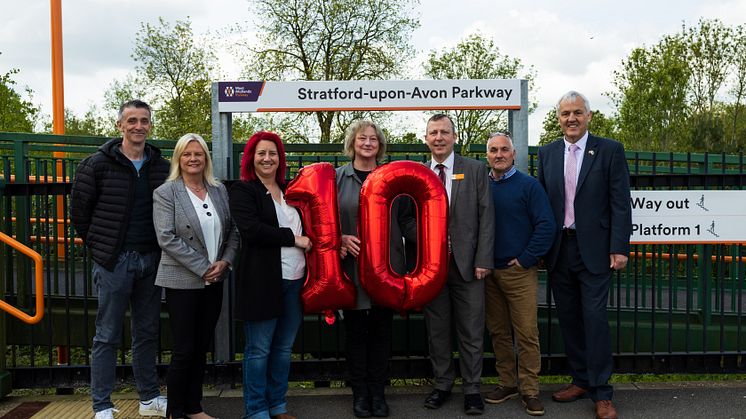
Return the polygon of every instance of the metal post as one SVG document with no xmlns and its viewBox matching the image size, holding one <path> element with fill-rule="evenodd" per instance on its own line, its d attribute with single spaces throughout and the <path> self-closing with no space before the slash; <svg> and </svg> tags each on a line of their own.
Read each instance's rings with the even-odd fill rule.
<svg viewBox="0 0 746 419">
<path fill-rule="evenodd" d="M 229 179 L 232 173 L 232 119 L 230 113 L 220 113 L 218 107 L 218 82 L 213 82 L 211 87 L 212 99 L 212 158 L 215 176 L 222 180 Z M 223 303 L 220 315 L 215 330 L 215 363 L 220 364 L 230 361 L 231 347 L 230 339 L 232 326 L 228 312 L 230 293 L 229 286 L 223 286 Z M 231 284 L 233 281 L 226 281 L 226 285 Z"/>
<path fill-rule="evenodd" d="M 509 119 L 508 123 L 509 129 L 513 137 L 514 146 L 516 151 L 515 165 L 518 170 L 524 173 L 528 173 L 528 112 L 529 108 L 528 91 L 528 84 L 527 80 L 520 80 L 521 108 L 517 111 L 513 110 L 509 111 Z"/>
<path fill-rule="evenodd" d="M 219 112 L 218 104 L 219 96 L 217 82 L 213 82 L 211 87 L 212 105 L 212 156 L 215 176 L 222 180 L 229 179 L 232 173 L 232 114 Z"/>
</svg>

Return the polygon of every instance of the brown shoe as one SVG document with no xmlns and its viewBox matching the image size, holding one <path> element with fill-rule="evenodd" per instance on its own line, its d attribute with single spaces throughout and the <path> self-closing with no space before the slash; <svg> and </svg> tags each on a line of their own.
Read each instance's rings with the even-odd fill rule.
<svg viewBox="0 0 746 419">
<path fill-rule="evenodd" d="M 615 409 L 611 400 L 600 400 L 595 403 L 595 410 L 597 419 L 618 419 L 617 413 Z"/>
<path fill-rule="evenodd" d="M 484 400 L 488 403 L 493 404 L 498 404 L 511 399 L 518 397 L 519 393 L 517 387 L 508 387 L 498 386 L 492 391 L 488 393 L 484 396 Z"/>
<path fill-rule="evenodd" d="M 570 384 L 561 390 L 556 392 L 552 394 L 552 399 L 557 402 L 571 402 L 576 400 L 580 398 L 584 398 L 588 390 L 573 384 Z"/>
<path fill-rule="evenodd" d="M 523 404 L 527 413 L 532 416 L 541 416 L 545 414 L 545 409 L 540 401 L 537 396 L 523 396 L 522 399 Z"/>
<path fill-rule="evenodd" d="M 282 413 L 277 415 L 271 416 L 272 419 L 295 419 L 297 418 L 287 413 Z"/>
</svg>

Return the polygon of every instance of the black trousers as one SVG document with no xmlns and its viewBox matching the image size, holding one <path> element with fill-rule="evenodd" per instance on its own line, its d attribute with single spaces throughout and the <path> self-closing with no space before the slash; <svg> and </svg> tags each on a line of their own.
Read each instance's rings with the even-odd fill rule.
<svg viewBox="0 0 746 419">
<path fill-rule="evenodd" d="M 223 290 L 223 282 L 208 285 L 203 289 L 176 289 L 166 288 L 166 294 L 173 345 L 172 357 L 167 376 L 168 418 L 180 418 L 187 414 L 195 414 L 203 411 L 201 404 L 202 396 L 202 387 L 205 369 L 206 353 L 214 336 L 215 326 L 221 310 Z"/>
<path fill-rule="evenodd" d="M 553 271 L 549 272 L 549 281 L 556 304 L 556 309 L 563 338 L 573 384 L 588 389 L 590 398 L 594 401 L 603 400 L 612 400 L 613 388 L 608 382 L 613 370 L 613 362 L 611 346 L 611 336 L 606 308 L 612 279 L 612 271 L 595 274 L 588 271 L 581 257 L 576 237 L 563 237 L 558 260 Z"/>
<path fill-rule="evenodd" d="M 389 377 L 389 361 L 391 350 L 391 340 L 393 311 L 385 308 L 375 306 L 370 309 L 360 310 L 344 310 L 346 357 L 348 369 L 348 379 L 353 391 L 354 396 L 383 396 L 385 385 Z"/>
</svg>

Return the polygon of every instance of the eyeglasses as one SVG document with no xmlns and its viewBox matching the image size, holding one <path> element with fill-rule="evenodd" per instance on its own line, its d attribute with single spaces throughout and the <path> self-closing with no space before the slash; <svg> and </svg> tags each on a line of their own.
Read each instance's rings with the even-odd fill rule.
<svg viewBox="0 0 746 419">
<path fill-rule="evenodd" d="M 369 142 L 372 144 L 378 143 L 379 142 L 378 138 L 372 137 L 357 137 L 356 140 L 359 143 L 363 144 L 367 142 Z"/>
</svg>

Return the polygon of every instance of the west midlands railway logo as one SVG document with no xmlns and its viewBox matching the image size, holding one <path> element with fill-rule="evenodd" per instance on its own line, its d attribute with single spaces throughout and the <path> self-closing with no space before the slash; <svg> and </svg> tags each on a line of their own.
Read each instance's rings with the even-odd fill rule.
<svg viewBox="0 0 746 419">
<path fill-rule="evenodd" d="M 227 98 L 228 97 L 233 97 L 235 92 L 234 93 L 234 88 L 231 86 L 227 86 L 226 88 L 225 86 L 224 92 Z"/>
</svg>

